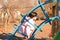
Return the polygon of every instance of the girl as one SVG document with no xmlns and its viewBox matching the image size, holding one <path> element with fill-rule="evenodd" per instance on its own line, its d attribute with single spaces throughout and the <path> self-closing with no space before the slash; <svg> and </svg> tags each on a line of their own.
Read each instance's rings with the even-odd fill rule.
<svg viewBox="0 0 60 40">
<path fill-rule="evenodd" d="M 35 28 L 34 25 L 35 25 L 35 21 L 37 18 L 37 13 L 35 12 L 30 13 L 32 14 L 28 14 L 30 15 L 26 17 L 23 23 L 19 29 L 19 30 L 28 36 L 29 39 L 32 34 Z"/>
</svg>

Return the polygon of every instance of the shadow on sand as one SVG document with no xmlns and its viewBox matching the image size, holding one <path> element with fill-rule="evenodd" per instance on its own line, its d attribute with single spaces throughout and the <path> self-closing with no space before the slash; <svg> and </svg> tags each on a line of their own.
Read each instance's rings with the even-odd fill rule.
<svg viewBox="0 0 60 40">
<path fill-rule="evenodd" d="M 3 34 L 0 34 L 0 38 L 1 40 L 9 40 L 8 38 L 10 37 L 12 37 L 12 40 L 28 40 L 29 39 L 21 38 L 21 37 L 13 36 L 13 35 L 8 35 L 4 33 Z M 35 39 L 35 38 L 33 40 L 46 40 L 46 38 L 42 38 L 42 39 Z M 11 39 L 11 38 L 10 38 Z"/>
</svg>

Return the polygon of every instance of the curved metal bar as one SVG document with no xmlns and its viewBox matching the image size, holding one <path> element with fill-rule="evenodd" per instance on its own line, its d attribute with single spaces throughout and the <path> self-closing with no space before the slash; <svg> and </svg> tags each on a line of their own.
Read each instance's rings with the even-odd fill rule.
<svg viewBox="0 0 60 40">
<path fill-rule="evenodd" d="M 43 13 L 48 21 L 49 17 L 46 10 L 45 9 L 43 5 L 40 6 L 43 12 Z M 50 24 L 52 23 L 50 22 L 49 22 Z"/>
<path fill-rule="evenodd" d="M 60 16 L 56 16 L 49 19 L 53 21 L 54 20 L 59 20 L 60 18 Z"/>
<path fill-rule="evenodd" d="M 44 5 L 42 5 L 40 6 L 42 10 L 44 15 L 45 15 L 45 16 L 48 21 L 49 17 L 48 14 L 44 7 Z M 39 5 L 40 4 L 40 0 L 38 0 Z M 49 1 L 44 2 L 47 3 L 49 3 Z M 52 23 L 50 22 L 49 22 L 50 24 Z"/>
</svg>

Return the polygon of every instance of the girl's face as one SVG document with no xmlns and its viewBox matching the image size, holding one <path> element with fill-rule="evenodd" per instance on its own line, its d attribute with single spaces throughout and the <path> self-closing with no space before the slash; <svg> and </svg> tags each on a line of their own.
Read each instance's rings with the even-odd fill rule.
<svg viewBox="0 0 60 40">
<path fill-rule="evenodd" d="M 33 17 L 33 20 L 36 20 L 37 18 L 38 17 Z"/>
</svg>

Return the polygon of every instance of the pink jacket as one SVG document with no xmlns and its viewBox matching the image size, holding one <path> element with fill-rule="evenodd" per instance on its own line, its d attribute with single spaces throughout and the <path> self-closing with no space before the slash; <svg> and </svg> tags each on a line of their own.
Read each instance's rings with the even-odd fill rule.
<svg viewBox="0 0 60 40">
<path fill-rule="evenodd" d="M 26 17 L 26 18 L 29 22 L 26 21 L 25 19 L 23 23 L 19 29 L 20 31 L 23 32 L 24 34 L 31 35 L 33 33 L 34 27 L 32 25 L 34 25 L 34 20 L 28 17 Z M 32 24 L 32 25 L 31 24 Z"/>
</svg>

